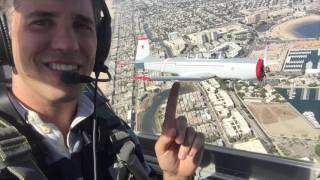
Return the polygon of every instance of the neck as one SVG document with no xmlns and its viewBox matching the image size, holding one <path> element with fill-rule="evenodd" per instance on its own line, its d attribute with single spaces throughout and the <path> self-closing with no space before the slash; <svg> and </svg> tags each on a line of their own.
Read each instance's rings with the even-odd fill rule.
<svg viewBox="0 0 320 180">
<path fill-rule="evenodd" d="M 52 123 L 56 125 L 62 133 L 66 140 L 66 137 L 73 119 L 75 115 L 77 106 L 77 99 L 65 100 L 58 100 L 60 99 L 55 100 L 46 98 L 39 95 L 34 94 L 38 94 L 29 89 L 25 87 L 21 87 L 14 83 L 12 83 L 12 92 L 15 97 L 25 106 L 29 109 L 36 112 L 45 123 Z"/>
</svg>

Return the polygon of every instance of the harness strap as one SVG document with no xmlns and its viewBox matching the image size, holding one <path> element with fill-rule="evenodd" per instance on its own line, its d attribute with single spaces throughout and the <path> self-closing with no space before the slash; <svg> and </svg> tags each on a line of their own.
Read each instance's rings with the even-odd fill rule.
<svg viewBox="0 0 320 180">
<path fill-rule="evenodd" d="M 46 178 L 34 161 L 31 151 L 31 148 L 26 138 L 18 132 L 16 128 L 7 124 L 1 117 L 0 119 L 0 169 L 6 169 L 19 179 L 22 180 L 42 180 L 46 179 Z"/>
<path fill-rule="evenodd" d="M 118 170 L 117 179 L 120 180 L 128 179 L 131 172 L 135 179 L 142 179 L 146 180 L 150 179 L 149 173 L 142 163 L 144 160 L 138 147 L 138 141 L 129 131 L 129 127 L 111 110 L 109 106 L 106 106 L 106 101 L 98 106 L 96 111 L 99 124 L 99 130 L 98 130 L 100 147 L 105 147 L 109 148 L 112 147 L 112 153 L 116 155 L 116 159 L 118 164 Z M 104 138 L 108 137 L 108 140 L 104 139 Z"/>
<path fill-rule="evenodd" d="M 36 164 L 33 156 L 31 151 L 31 147 L 27 138 L 20 133 L 21 131 L 25 132 L 27 128 L 24 125 L 25 122 L 23 122 L 9 100 L 7 92 L 6 87 L 0 84 L 0 170 L 6 169 L 19 179 L 22 180 L 43 180 L 47 179 L 40 169 Z M 40 138 L 34 137 L 34 142 Z M 17 127 L 19 130 L 18 132 Z"/>
<path fill-rule="evenodd" d="M 8 125 L 10 125 L 14 127 L 18 130 L 18 132 L 26 136 L 28 141 L 31 146 L 32 150 L 36 149 L 38 149 L 34 147 L 43 139 L 40 134 L 32 133 L 30 133 L 30 128 L 31 126 L 26 123 L 19 114 L 12 104 L 9 98 L 9 93 L 6 86 L 0 84 L 0 117 L 1 117 L 6 121 Z"/>
<path fill-rule="evenodd" d="M 118 131 L 112 130 L 113 134 L 111 134 L 110 139 L 113 148 L 116 154 L 119 165 L 118 178 L 118 180 L 122 180 L 128 173 L 127 170 L 129 170 L 133 175 L 136 179 L 149 179 L 148 173 L 135 153 L 136 147 L 135 143 L 132 141 L 130 137 L 131 137 L 129 133 L 125 131 Z"/>
<path fill-rule="evenodd" d="M 0 158 L 1 162 L 5 162 L 9 164 L 11 164 L 12 159 L 13 160 L 24 160 L 26 156 L 31 150 L 31 148 L 28 143 L 25 137 L 19 134 L 15 128 L 11 127 L 7 126 L 9 127 L 1 127 L 0 130 Z"/>
<path fill-rule="evenodd" d="M 119 162 L 131 172 L 136 179 L 149 179 L 149 178 L 148 174 L 140 161 L 136 155 L 134 151 L 135 151 L 135 144 L 131 141 L 127 141 L 127 142 L 123 144 L 122 148 L 120 149 L 120 153 L 117 154 L 117 158 Z M 119 174 L 119 176 L 121 176 L 120 174 L 122 173 L 126 173 L 126 172 L 120 169 Z"/>
</svg>

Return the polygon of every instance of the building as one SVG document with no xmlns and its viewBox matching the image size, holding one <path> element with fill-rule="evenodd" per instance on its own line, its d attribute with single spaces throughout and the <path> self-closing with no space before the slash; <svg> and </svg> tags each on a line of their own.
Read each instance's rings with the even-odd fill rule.
<svg viewBox="0 0 320 180">
<path fill-rule="evenodd" d="M 196 44 L 203 44 L 202 33 L 195 33 L 187 35 L 190 39 L 191 41 L 191 43 Z"/>
<path fill-rule="evenodd" d="M 258 23 L 260 19 L 260 15 L 258 14 L 255 14 L 251 15 L 245 16 L 245 23 L 248 24 L 254 24 Z"/>
<path fill-rule="evenodd" d="M 180 37 L 181 37 L 179 33 L 177 32 L 172 32 L 168 34 L 169 41 L 170 39 L 171 41 L 176 39 Z"/>
<path fill-rule="evenodd" d="M 243 13 L 245 16 L 245 23 L 248 24 L 255 24 L 260 22 L 261 21 L 266 21 L 268 18 L 268 13 L 269 9 L 267 8 L 263 8 L 265 9 L 261 9 L 257 11 L 250 11 L 252 10 L 247 11 L 243 11 Z"/>
<path fill-rule="evenodd" d="M 231 58 L 235 57 L 241 52 L 242 48 L 242 47 L 237 44 L 233 42 L 226 42 L 214 48 L 213 51 L 224 51 L 222 50 L 226 49 L 228 50 L 224 53 L 226 53 L 227 57 Z"/>
<path fill-rule="evenodd" d="M 225 129 L 227 134 L 230 138 L 234 138 L 237 139 L 246 136 L 250 136 L 251 134 L 251 130 L 248 125 L 246 121 L 239 112 L 237 109 L 233 110 L 232 109 L 231 116 L 232 117 L 226 118 L 222 120 L 224 129 Z"/>
<path fill-rule="evenodd" d="M 224 103 L 225 107 L 229 108 L 233 108 L 234 106 L 234 104 L 232 100 L 229 95 L 228 95 L 226 91 L 222 90 L 219 90 L 218 95 L 219 93 L 219 95 L 222 99 L 224 101 L 223 105 Z"/>
<path fill-rule="evenodd" d="M 219 34 L 217 32 L 213 31 L 209 33 L 211 33 L 212 40 L 215 41 L 219 38 Z"/>
<path fill-rule="evenodd" d="M 174 56 L 175 56 L 179 55 L 184 48 L 185 48 L 185 42 L 182 37 L 177 37 L 176 39 L 169 41 L 164 41 L 164 45 L 165 44 L 169 47 L 170 47 L 171 50 Z"/>
<path fill-rule="evenodd" d="M 320 65 L 319 61 L 315 67 L 314 64 L 312 61 L 310 61 L 306 63 L 305 75 L 306 74 L 319 74 L 320 72 Z"/>
<path fill-rule="evenodd" d="M 299 12 L 295 12 L 293 15 L 293 17 L 297 18 L 306 16 L 308 14 L 306 12 L 302 11 L 297 11 Z"/>
<path fill-rule="evenodd" d="M 276 10 L 269 12 L 268 16 L 269 15 L 271 17 L 286 16 L 290 15 L 294 13 L 294 9 L 292 8 L 284 8 L 282 9 Z"/>
<path fill-rule="evenodd" d="M 266 9 L 262 9 L 259 11 L 258 12 L 260 16 L 260 21 L 265 21 L 269 18 L 268 17 L 269 8 L 264 8 Z"/>
</svg>

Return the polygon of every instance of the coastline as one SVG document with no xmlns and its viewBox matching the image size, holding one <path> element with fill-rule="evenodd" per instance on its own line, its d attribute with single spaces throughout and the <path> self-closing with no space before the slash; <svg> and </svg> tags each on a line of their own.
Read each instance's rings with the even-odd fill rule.
<svg viewBox="0 0 320 180">
<path fill-rule="evenodd" d="M 275 38 L 278 38 L 284 40 L 291 40 L 306 39 L 297 35 L 299 34 L 294 33 L 293 30 L 294 29 L 302 23 L 317 21 L 319 21 L 320 17 L 320 15 L 308 15 L 310 16 L 300 17 L 302 18 L 292 19 L 290 20 L 275 26 L 275 27 L 272 28 L 271 32 L 271 36 Z"/>
</svg>

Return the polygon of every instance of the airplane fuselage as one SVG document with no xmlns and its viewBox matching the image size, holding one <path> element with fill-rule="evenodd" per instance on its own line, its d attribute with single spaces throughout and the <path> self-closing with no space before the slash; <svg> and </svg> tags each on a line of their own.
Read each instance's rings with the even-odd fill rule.
<svg viewBox="0 0 320 180">
<path fill-rule="evenodd" d="M 186 58 L 175 58 L 171 59 L 166 59 L 162 61 L 152 60 L 148 61 L 144 61 L 143 66 L 144 69 L 157 71 L 177 74 L 178 76 L 188 78 L 193 77 L 198 75 L 208 77 L 203 79 L 208 79 L 210 75 L 213 77 L 217 77 L 223 79 L 242 79 L 247 80 L 259 78 L 260 73 L 258 68 L 259 62 L 256 60 L 246 58 L 226 59 L 192 59 L 186 60 Z"/>
</svg>

